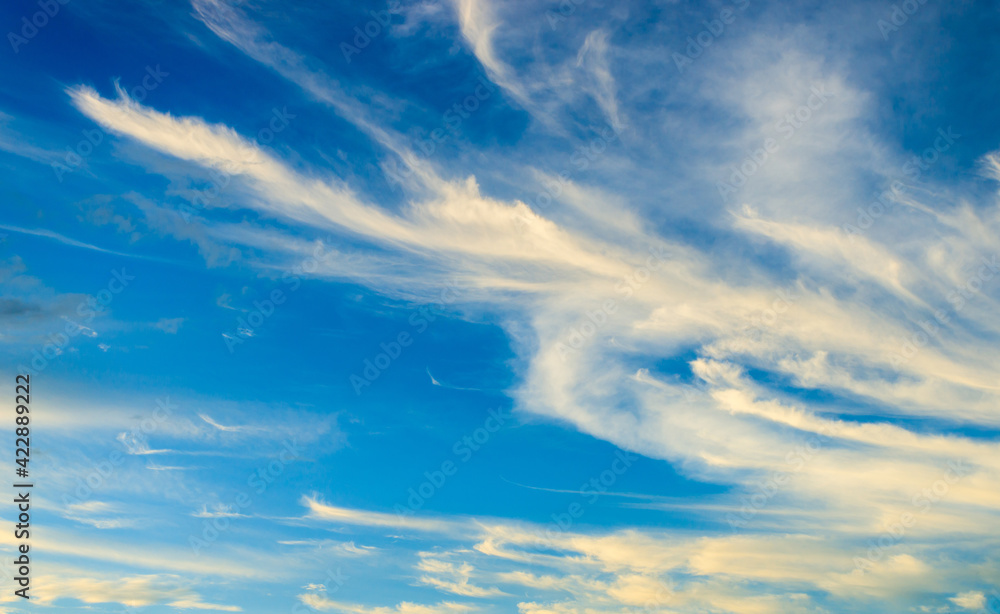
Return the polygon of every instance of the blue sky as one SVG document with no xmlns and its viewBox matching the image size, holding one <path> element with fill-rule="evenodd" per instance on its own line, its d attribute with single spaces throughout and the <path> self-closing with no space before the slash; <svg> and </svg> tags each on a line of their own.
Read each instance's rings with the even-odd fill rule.
<svg viewBox="0 0 1000 614">
<path fill-rule="evenodd" d="M 32 601 L 3 592 L 0 612 L 327 612 L 357 614 L 517 613 L 521 614 L 885 612 L 987 612 L 1000 608 L 998 351 L 1000 124 L 995 120 L 998 6 L 991 2 L 598 2 L 594 0 L 530 3 L 489 0 L 346 2 L 50 0 L 6 3 L 0 103 L 0 351 L 9 383 L 18 372 L 32 377 Z M 19 542 L 6 530 L 0 546 L 9 559 Z M 0 449 L 13 459 L 13 436 Z"/>
</svg>

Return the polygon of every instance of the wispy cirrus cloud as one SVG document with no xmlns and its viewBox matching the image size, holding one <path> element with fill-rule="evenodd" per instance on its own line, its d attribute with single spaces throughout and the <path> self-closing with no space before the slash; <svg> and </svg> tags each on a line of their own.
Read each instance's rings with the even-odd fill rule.
<svg viewBox="0 0 1000 614">
<path fill-rule="evenodd" d="M 510 519 L 439 513 L 405 515 L 332 503 L 334 486 L 300 498 L 302 517 L 252 517 L 276 534 L 292 527 L 355 533 L 379 545 L 319 548 L 311 555 L 392 561 L 407 587 L 447 594 L 450 601 L 388 599 L 386 604 L 306 593 L 299 601 L 314 609 L 365 614 L 410 614 L 515 607 L 525 614 L 616 612 L 627 606 L 696 611 L 802 612 L 984 606 L 986 585 L 996 577 L 992 528 L 1000 511 L 1000 465 L 996 462 L 999 211 L 996 191 L 1000 154 L 978 152 L 977 176 L 900 175 L 909 151 L 880 122 L 879 74 L 858 59 L 870 41 L 861 33 L 842 43 L 821 19 L 787 28 L 777 15 L 752 14 L 706 49 L 697 69 L 676 74 L 663 41 L 686 40 L 685 23 L 632 19 L 638 7 L 624 6 L 608 23 L 579 22 L 540 37 L 546 7 L 468 0 L 451 4 L 455 54 L 461 49 L 532 121 L 512 145 L 470 140 L 468 156 L 419 157 L 379 91 L 366 90 L 367 102 L 319 58 L 297 50 L 235 3 L 195 0 L 195 18 L 221 39 L 357 130 L 376 153 L 365 174 L 396 157 L 415 169 L 400 206 L 366 183 L 279 150 L 265 148 L 225 124 L 80 85 L 67 89 L 73 107 L 115 137 L 170 158 L 177 176 L 222 168 L 235 184 L 231 197 L 197 216 L 199 248 L 210 262 L 237 262 L 266 277 L 314 250 L 318 236 L 358 258 L 320 261 L 309 277 L 330 282 L 350 281 L 397 300 L 426 302 L 447 279 L 469 288 L 453 309 L 468 318 L 499 323 L 516 354 L 512 394 L 522 415 L 543 418 L 673 466 L 685 479 L 718 489 L 709 497 L 695 494 L 682 506 L 651 504 L 645 509 L 699 519 L 658 529 L 578 524 L 570 530 Z M 289 409 L 265 425 L 248 410 L 214 407 L 192 410 L 153 441 L 133 444 L 133 455 L 222 454 L 300 434 L 327 451 L 340 439 L 332 422 Z M 163 561 L 131 549 L 114 561 L 179 571 L 177 552 Z M 206 504 L 193 516 L 202 521 L 251 518 Z M 862 233 L 844 231 L 870 209 L 880 211 Z M 179 607 L 201 608 L 199 597 L 161 595 Z M 150 213 L 170 212 L 137 195 L 128 201 Z M 296 549 L 310 541 L 283 534 L 273 542 Z M 873 9 L 859 7 L 835 24 L 860 20 Z M 216 291 L 220 308 L 237 309 L 229 292 Z M 189 237 L 161 218 L 165 236 Z"/>
</svg>

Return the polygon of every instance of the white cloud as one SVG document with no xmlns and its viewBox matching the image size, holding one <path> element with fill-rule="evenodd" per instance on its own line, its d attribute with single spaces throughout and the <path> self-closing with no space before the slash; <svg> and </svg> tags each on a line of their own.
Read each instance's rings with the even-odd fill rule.
<svg viewBox="0 0 1000 614">
<path fill-rule="evenodd" d="M 724 530 L 540 534 L 541 528 L 486 521 L 364 511 L 327 504 L 317 496 L 303 497 L 306 521 L 460 540 L 464 550 L 421 558 L 415 581 L 468 598 L 500 597 L 506 582 L 552 592 L 578 590 L 594 600 L 593 607 L 552 595 L 519 605 L 523 612 L 601 612 L 649 598 L 669 579 L 672 605 L 751 612 L 811 611 L 806 590 L 890 600 L 921 588 L 959 605 L 977 602 L 961 572 L 968 554 L 989 552 L 991 519 L 1000 511 L 998 445 L 982 437 L 945 434 L 954 424 L 992 429 L 998 424 L 997 273 L 981 262 L 1000 251 L 1000 209 L 995 198 L 968 191 L 969 204 L 936 201 L 932 191 L 905 190 L 893 202 L 921 215 L 901 221 L 887 214 L 858 237 L 843 230 L 871 200 L 871 188 L 892 180 L 904 153 L 870 128 L 873 98 L 844 67 L 821 61 L 795 33 L 779 36 L 766 30 L 719 42 L 741 53 L 721 54 L 674 94 L 728 115 L 728 133 L 697 123 L 683 128 L 631 101 L 618 66 L 609 30 L 590 30 L 560 59 L 514 71 L 504 59 L 507 5 L 479 0 L 455 0 L 461 34 L 489 76 L 542 121 L 546 139 L 571 132 L 549 108 L 558 94 L 538 102 L 536 84 L 555 74 L 588 91 L 607 121 L 645 129 L 616 143 L 638 159 L 662 162 L 661 142 L 687 135 L 689 165 L 643 188 L 644 170 L 609 152 L 587 169 L 599 189 L 568 179 L 549 208 L 491 194 L 512 166 L 485 155 L 477 176 L 416 159 L 407 142 L 323 73 L 224 2 L 197 0 L 196 14 L 211 30 L 345 118 L 391 155 L 413 162 L 418 180 L 406 187 L 407 205 L 393 211 L 334 176 L 295 168 L 225 126 L 161 112 L 126 98 L 106 99 L 87 86 L 69 89 L 74 106 L 105 129 L 196 166 L 225 169 L 250 195 L 224 204 L 260 212 L 260 227 L 227 227 L 205 212 L 209 240 L 263 250 L 261 269 L 271 271 L 309 249 L 308 241 L 271 225 L 362 240 L 373 247 L 357 268 L 332 261 L 319 267 L 317 277 L 352 278 L 392 296 L 425 301 L 444 280 L 459 279 L 466 290 L 455 309 L 498 311 L 520 357 L 522 384 L 514 393 L 521 409 L 564 422 L 620 447 L 670 462 L 687 477 L 729 486 L 731 490 L 701 510 Z M 661 205 L 666 185 L 690 168 L 705 185 L 726 180 L 766 138 L 779 144 L 725 203 L 689 198 Z M 465 605 L 370 607 L 305 595 L 302 602 L 318 609 L 368 614 L 462 611 Z M 917 521 L 861 574 L 854 560 L 906 513 Z M 519 163 L 513 175 L 550 183 L 561 170 L 545 153 Z M 684 208 L 702 231 L 726 236 L 726 245 L 707 244 L 667 229 Z M 205 431 L 220 438 L 251 429 L 201 413 Z M 658 363 L 687 354 L 690 374 L 658 375 Z M 725 516 L 734 509 L 760 534 L 730 535 Z M 896 419 L 903 414 L 945 427 L 926 433 Z M 804 106 L 810 117 L 793 130 L 781 122 Z M 969 467 L 954 483 L 945 479 L 951 460 Z M 941 485 L 947 490 L 929 506 L 918 495 Z M 984 171 L 1000 177 L 997 154 L 983 158 Z M 787 386 L 825 391 L 824 401 Z M 760 505 L 745 509 L 758 490 L 768 490 Z M 642 49 L 633 65 L 663 49 Z M 949 296 L 979 286 L 960 303 Z M 142 443 L 134 453 L 163 453 Z M 584 143 L 567 138 L 569 152 Z"/>
<path fill-rule="evenodd" d="M 486 588 L 473 584 L 471 580 L 474 574 L 474 568 L 467 563 L 455 564 L 437 558 L 431 553 L 421 553 L 421 559 L 417 567 L 423 574 L 418 581 L 422 583 L 434 587 L 442 591 L 462 596 L 484 598 L 505 595 L 504 592 L 495 587 Z"/>
<path fill-rule="evenodd" d="M 982 610 L 986 604 L 986 596 L 980 591 L 968 591 L 949 598 L 954 604 L 963 609 L 977 611 Z"/>
<path fill-rule="evenodd" d="M 87 604 L 114 603 L 129 607 L 163 605 L 184 609 L 198 609 L 231 612 L 243 611 L 239 606 L 206 603 L 188 587 L 188 582 L 175 575 L 127 575 L 119 577 L 99 576 L 83 574 L 78 575 L 72 574 L 61 575 L 40 575 L 33 577 L 31 597 L 41 605 L 52 606 L 55 601 L 63 599 L 74 599 Z"/>
<path fill-rule="evenodd" d="M 475 611 L 476 607 L 452 602 L 443 602 L 433 605 L 424 605 L 407 602 L 402 602 L 393 607 L 372 607 L 335 601 L 315 594 L 306 594 L 298 596 L 302 603 L 311 608 L 321 611 L 327 611 L 338 612 L 342 614 L 446 614 Z"/>
</svg>

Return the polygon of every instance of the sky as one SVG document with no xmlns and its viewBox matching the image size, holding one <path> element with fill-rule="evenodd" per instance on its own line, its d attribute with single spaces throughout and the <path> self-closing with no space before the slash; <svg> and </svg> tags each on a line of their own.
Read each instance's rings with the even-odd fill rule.
<svg viewBox="0 0 1000 614">
<path fill-rule="evenodd" d="M 14 0 L 0 7 L 6 47 L 0 53 L 0 354 L 9 426 L 0 454 L 14 481 L 15 375 L 30 375 L 31 538 L 14 537 L 15 488 L 3 497 L 1 614 L 28 612 L 162 613 L 198 612 L 386 614 L 949 613 L 1000 611 L 1000 184 L 998 3 L 957 0 L 847 1 L 376 0 L 371 2 L 242 0 Z M 30 543 L 30 600 L 16 595 L 16 548 Z"/>
</svg>

